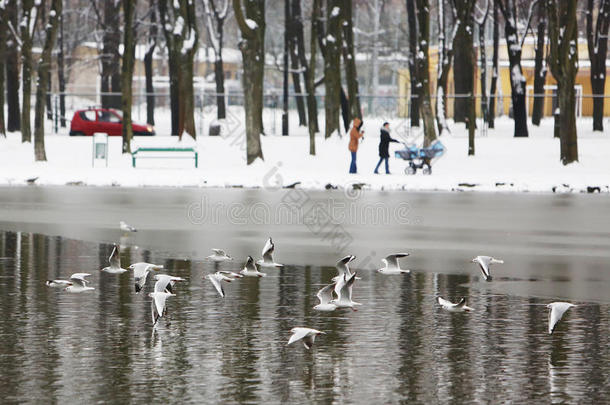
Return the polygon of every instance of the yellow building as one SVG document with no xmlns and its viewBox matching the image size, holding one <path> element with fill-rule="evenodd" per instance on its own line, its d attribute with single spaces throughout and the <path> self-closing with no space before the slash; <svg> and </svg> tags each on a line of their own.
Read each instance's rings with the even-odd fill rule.
<svg viewBox="0 0 610 405">
<path fill-rule="evenodd" d="M 579 67 L 576 78 L 577 104 L 577 114 L 583 116 L 592 116 L 593 110 L 593 99 L 587 96 L 592 94 L 590 78 L 590 66 L 586 41 L 580 40 L 578 45 L 579 61 Z M 510 71 L 506 43 L 502 38 L 499 48 L 499 69 L 496 115 L 508 115 L 511 107 Z M 532 100 L 534 75 L 534 43 L 529 36 L 523 46 L 522 55 L 522 68 L 526 81 L 526 87 L 528 114 L 531 115 L 533 104 Z M 408 67 L 398 71 L 399 98 L 399 114 L 404 117 L 408 116 L 408 98 L 410 94 L 410 79 Z M 545 99 L 544 116 L 552 116 L 553 102 L 552 96 L 556 87 L 556 83 L 549 69 L 546 76 L 545 93 L 549 96 Z M 431 47 L 429 55 L 430 61 L 431 96 L 436 94 L 436 76 L 438 56 L 438 51 L 437 47 Z M 490 46 L 486 51 L 488 60 L 487 75 L 487 92 L 489 89 L 492 70 L 491 61 L 492 51 Z M 475 66 L 475 94 L 481 95 L 481 88 L 479 74 L 479 66 Z M 454 85 L 452 69 L 448 79 L 448 95 L 453 94 Z M 604 116 L 610 116 L 610 97 L 604 100 Z M 448 99 L 447 108 L 447 117 L 453 117 L 453 103 Z M 606 80 L 605 89 L 605 94 L 610 95 L 610 80 Z M 478 99 L 476 105 L 478 115 L 480 115 L 480 102 Z M 610 66 L 610 60 L 606 60 L 606 67 Z"/>
</svg>

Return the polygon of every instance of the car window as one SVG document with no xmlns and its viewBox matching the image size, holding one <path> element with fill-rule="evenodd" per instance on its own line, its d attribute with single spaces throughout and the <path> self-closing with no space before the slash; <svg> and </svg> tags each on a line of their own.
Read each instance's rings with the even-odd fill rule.
<svg viewBox="0 0 610 405">
<path fill-rule="evenodd" d="M 79 114 L 81 119 L 85 121 L 95 121 L 95 111 L 91 110 L 87 110 L 85 111 L 81 111 Z"/>
<path fill-rule="evenodd" d="M 115 114 L 109 111 L 105 110 L 101 110 L 100 112 L 99 110 L 99 121 L 104 122 L 116 123 L 120 123 L 121 121 L 119 117 Z"/>
</svg>

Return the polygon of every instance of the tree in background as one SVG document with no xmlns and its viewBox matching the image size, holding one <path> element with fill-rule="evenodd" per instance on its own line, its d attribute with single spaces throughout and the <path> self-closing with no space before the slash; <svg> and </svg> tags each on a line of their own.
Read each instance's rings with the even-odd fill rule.
<svg viewBox="0 0 610 405">
<path fill-rule="evenodd" d="M 41 5 L 39 1 L 29 0 L 22 0 L 22 19 L 19 25 L 20 31 L 21 52 L 22 64 L 22 107 L 21 122 L 22 142 L 31 142 L 31 121 L 30 116 L 31 112 L 32 72 L 33 68 L 32 47 L 37 24 L 39 9 Z"/>
<path fill-rule="evenodd" d="M 493 0 L 494 4 L 493 9 L 493 42 L 492 65 L 492 73 L 490 87 L 490 92 L 488 114 L 488 122 L 489 128 L 495 128 L 495 122 L 496 98 L 498 76 L 499 42 L 499 26 L 498 3 L 501 0 Z"/>
<path fill-rule="evenodd" d="M 214 52 L 214 73 L 216 89 L 217 113 L 217 118 L 222 119 L 226 118 L 226 113 L 224 79 L 224 72 L 222 52 L 223 48 L 224 30 L 224 26 L 228 13 L 229 0 L 223 0 L 217 5 L 215 0 L 203 0 L 204 8 L 206 16 L 206 25 L 209 41 Z"/>
<path fill-rule="evenodd" d="M 6 132 L 4 108 L 5 102 L 5 71 L 6 49 L 6 45 L 8 32 L 7 13 L 5 2 L 0 2 L 0 78 L 0 135 L 6 138 Z"/>
<path fill-rule="evenodd" d="M 518 15 L 517 0 L 498 0 L 498 5 L 505 21 L 505 33 L 509 62 L 512 104 L 514 124 L 514 137 L 528 137 L 527 119 L 526 94 L 526 79 L 523 73 L 521 64 L 522 48 L 532 19 L 533 11 L 536 1 L 531 2 L 529 6 L 529 10 L 525 21 L 519 21 Z M 525 29 L 519 40 L 518 28 L 525 25 Z"/>
<path fill-rule="evenodd" d="M 428 52 L 429 44 L 430 18 L 429 11 L 430 5 L 428 0 L 417 0 L 417 19 L 418 33 L 417 66 L 416 70 L 419 90 L 418 95 L 418 102 L 420 107 L 420 111 L 424 122 L 424 146 L 428 146 L 437 138 L 436 134 L 436 130 L 430 95 L 429 64 L 429 56 Z"/>
<path fill-rule="evenodd" d="M 236 21 L 242 36 L 239 46 L 242 54 L 243 66 L 242 82 L 244 93 L 247 165 L 251 164 L 258 158 L 263 159 L 260 136 L 263 132 L 262 112 L 263 108 L 263 85 L 265 50 L 264 38 L 265 30 L 265 0 L 245 0 L 245 16 L 242 7 L 241 0 L 233 0 L 233 7 Z"/>
<path fill-rule="evenodd" d="M 599 0 L 599 2 L 592 0 L 588 0 L 588 5 L 586 13 L 586 29 L 589 59 L 591 63 L 590 74 L 590 78 L 593 96 L 593 131 L 603 131 L 604 101 L 606 73 L 606 62 L 608 43 L 608 33 L 610 22 L 610 0 Z M 597 19 L 594 28 L 593 23 L 593 14 L 597 10 Z M 594 3 L 598 3 L 595 9 Z"/>
<path fill-rule="evenodd" d="M 5 4 L 5 19 L 2 26 L 7 30 L 6 53 L 6 74 L 7 114 L 6 126 L 8 132 L 20 131 L 21 126 L 21 117 L 19 99 L 19 86 L 20 80 L 19 55 L 20 41 L 17 32 L 18 9 L 17 4 L 17 0 L 8 0 Z"/>
<path fill-rule="evenodd" d="M 306 84 L 306 88 L 308 95 L 308 127 L 310 143 L 309 144 L 309 151 L 310 155 L 315 155 L 315 135 L 319 130 L 317 114 L 317 102 L 315 96 L 315 79 L 316 57 L 317 50 L 316 47 L 319 35 L 318 30 L 321 25 L 321 0 L 313 0 L 311 19 L 310 46 L 310 58 L 307 71 Z"/>
<path fill-rule="evenodd" d="M 121 86 L 123 90 L 121 95 L 122 113 L 122 153 L 131 153 L 131 140 L 133 136 L 133 131 L 131 114 L 132 106 L 132 85 L 135 57 L 135 44 L 134 21 L 135 9 L 137 5 L 137 0 L 123 0 L 123 12 L 124 16 L 123 37 L 123 50 L 121 70 Z"/>
<path fill-rule="evenodd" d="M 62 14 L 62 0 L 52 0 L 51 9 L 48 15 L 48 19 L 45 23 L 45 39 L 37 69 L 37 74 L 38 78 L 36 88 L 35 109 L 34 143 L 35 161 L 46 161 L 46 156 L 44 138 L 44 125 L 45 97 L 47 92 L 49 73 L 51 65 L 51 57 L 57 35 L 58 27 Z"/>
<path fill-rule="evenodd" d="M 544 86 L 546 79 L 547 68 L 544 62 L 545 58 L 545 51 L 546 17 L 544 0 L 539 0 L 537 10 L 538 8 L 538 14 L 537 37 L 535 48 L 535 60 L 534 81 L 533 90 L 534 94 L 533 99 L 532 124 L 538 126 L 539 126 L 543 113 L 545 97 L 539 95 L 544 93 Z"/>
<path fill-rule="evenodd" d="M 121 3 L 118 1 L 103 1 L 103 16 L 101 16 L 97 7 L 97 2 L 93 0 L 92 4 L 96 13 L 98 25 L 102 30 L 101 78 L 100 89 L 102 93 L 101 98 L 102 107 L 107 108 L 121 108 L 121 99 L 120 94 L 107 94 L 110 93 L 121 93 L 121 81 L 120 66 L 121 56 L 119 51 L 119 47 L 121 42 L 120 21 L 120 11 Z"/>
<path fill-rule="evenodd" d="M 420 105 L 419 100 L 419 85 L 417 75 L 417 35 L 417 20 L 414 0 L 407 0 L 406 4 L 409 33 L 409 59 L 410 91 L 411 96 L 410 107 L 410 118 L 412 127 L 419 127 L 419 121 L 420 117 L 419 110 Z"/>
<path fill-rule="evenodd" d="M 146 51 L 144 57 L 145 79 L 147 114 L 147 124 L 154 125 L 155 123 L 154 117 L 155 101 L 153 79 L 153 60 L 154 54 L 157 44 L 157 38 L 158 32 L 156 6 L 156 0 L 149 0 L 150 20 L 150 24 L 148 34 Z"/>
<path fill-rule="evenodd" d="M 445 0 L 437 0 L 437 11 L 439 35 L 438 36 L 438 54 L 437 75 L 436 98 L 436 117 L 439 135 L 442 135 L 445 131 L 449 132 L 449 129 L 446 118 L 447 106 L 447 91 L 449 72 L 451 67 L 453 55 L 453 44 L 456 31 L 460 22 L 455 17 L 455 7 L 450 7 L 454 22 L 451 32 L 447 35 L 447 16 Z"/>
<path fill-rule="evenodd" d="M 341 51 L 340 47 L 341 35 L 341 7 L 343 2 L 339 0 L 327 0 L 326 18 L 327 22 L 326 31 L 326 35 L 324 38 L 324 72 L 325 94 L 325 138 L 330 137 L 335 131 L 339 131 L 341 79 L 340 64 Z"/>
<path fill-rule="evenodd" d="M 481 12 L 482 15 L 475 19 L 478 28 L 479 50 L 479 61 L 480 94 L 481 98 L 480 103 L 481 112 L 484 122 L 488 124 L 488 114 L 487 107 L 488 109 L 487 87 L 487 62 L 486 51 L 485 28 L 489 11 L 490 0 L 485 0 L 485 6 Z"/>
<path fill-rule="evenodd" d="M 352 9 L 352 3 L 347 1 L 342 8 L 342 31 L 343 37 L 342 42 L 342 53 L 345 70 L 345 79 L 348 91 L 349 115 L 349 121 L 356 117 L 362 118 L 360 102 L 358 77 L 355 58 L 354 45 L 353 20 Z"/>
<path fill-rule="evenodd" d="M 561 162 L 565 165 L 578 161 L 577 132 L 576 128 L 575 93 L 574 87 L 576 74 L 578 69 L 578 61 L 577 38 L 578 33 L 576 16 L 577 0 L 546 0 L 550 49 L 547 62 L 553 76 L 557 82 L 558 90 L 559 113 L 560 154 Z"/>
</svg>

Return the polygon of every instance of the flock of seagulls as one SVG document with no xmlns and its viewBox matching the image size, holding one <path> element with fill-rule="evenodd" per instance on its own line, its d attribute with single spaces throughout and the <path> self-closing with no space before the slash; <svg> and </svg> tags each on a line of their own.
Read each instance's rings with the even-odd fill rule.
<svg viewBox="0 0 610 405">
<path fill-rule="evenodd" d="M 361 304 L 353 300 L 353 285 L 359 278 L 356 272 L 352 272 L 349 265 L 356 258 L 352 254 L 340 259 L 336 264 L 337 275 L 332 278 L 329 283 L 319 290 L 316 295 L 319 301 L 312 309 L 323 312 L 331 312 L 341 308 L 349 308 L 355 311 Z M 272 238 L 268 238 L 262 250 L 262 259 L 255 261 L 252 256 L 248 256 L 242 270 L 237 273 L 232 271 L 220 270 L 205 276 L 223 299 L 226 295 L 223 286 L 223 282 L 231 282 L 244 277 L 265 277 L 267 273 L 262 273 L 258 269 L 280 269 L 285 265 L 274 262 L 273 255 L 275 248 Z M 163 270 L 165 266 L 144 262 L 133 263 L 126 269 L 121 267 L 119 244 L 114 244 L 107 266 L 99 270 L 111 274 L 121 274 L 133 270 L 135 294 L 140 293 L 145 287 L 149 273 Z M 174 290 L 175 284 L 186 279 L 165 274 L 156 274 L 153 292 L 148 293 L 148 297 L 152 298 L 151 305 L 153 327 L 166 312 L 166 300 L 175 295 Z M 50 287 L 61 288 L 66 292 L 79 293 L 94 290 L 87 279 L 90 273 L 73 273 L 68 280 L 49 280 L 45 283 Z M 291 328 L 288 345 L 300 340 L 308 350 L 312 347 L 317 336 L 326 333 L 315 329 L 304 327 Z M 409 274 L 410 270 L 401 268 L 398 260 L 409 256 L 409 253 L 394 253 L 381 260 L 385 266 L 376 271 L 383 275 L 394 275 Z M 548 333 L 552 334 L 557 324 L 568 310 L 576 305 L 566 302 L 553 302 L 545 306 L 549 309 L 548 322 Z M 485 281 L 492 281 L 490 267 L 494 264 L 503 264 L 503 260 L 497 259 L 490 256 L 477 256 L 471 260 L 478 265 Z M 465 296 L 455 303 L 438 296 L 436 300 L 441 308 L 450 312 L 469 312 L 475 310 L 468 306 Z M 234 260 L 223 249 L 212 249 L 213 254 L 205 258 L 217 264 Z M 120 228 L 122 232 L 137 232 L 137 229 L 121 221 Z"/>
</svg>

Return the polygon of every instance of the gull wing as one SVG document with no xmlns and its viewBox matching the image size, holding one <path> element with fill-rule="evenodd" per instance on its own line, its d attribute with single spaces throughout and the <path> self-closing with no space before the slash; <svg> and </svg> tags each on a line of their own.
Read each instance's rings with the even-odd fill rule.
<svg viewBox="0 0 610 405">
<path fill-rule="evenodd" d="M 274 250 L 274 245 L 272 241 L 272 240 L 271 236 L 266 242 L 262 251 L 263 260 L 266 262 L 273 262 L 273 258 L 272 257 Z"/>
<path fill-rule="evenodd" d="M 355 259 L 355 256 L 351 255 L 348 255 L 339 260 L 336 264 L 336 267 L 338 272 L 338 276 L 342 276 L 347 273 L 349 276 L 349 269 L 347 265 L 347 264 Z"/>
<path fill-rule="evenodd" d="M 121 268 L 120 259 L 120 247 L 118 244 L 114 244 L 114 247 L 110 256 L 108 260 L 109 260 L 110 267 L 117 268 Z"/>
<path fill-rule="evenodd" d="M 171 289 L 174 282 L 179 281 L 184 281 L 184 279 L 180 277 L 177 277 L 164 274 L 159 274 L 155 276 L 156 281 L 154 288 L 154 292 L 168 292 L 172 293 Z"/>
<path fill-rule="evenodd" d="M 314 334 L 307 334 L 302 340 L 303 344 L 305 347 L 305 348 L 309 350 L 313 346 L 316 335 Z"/>
<path fill-rule="evenodd" d="M 217 249 L 213 248 L 212 251 L 217 255 L 221 256 L 225 256 L 225 251 L 222 249 Z"/>
<path fill-rule="evenodd" d="M 70 281 L 71 283 L 80 285 L 82 287 L 86 287 L 86 285 L 89 281 L 84 278 L 91 275 L 88 273 L 75 273 L 70 276 Z"/>
<path fill-rule="evenodd" d="M 153 297 L 153 299 L 151 302 L 151 312 L 153 325 L 155 325 L 159 318 L 160 317 L 156 307 L 155 299 Z"/>
<path fill-rule="evenodd" d="M 437 301 L 441 306 L 446 307 L 453 306 L 454 304 L 447 300 L 446 300 L 439 296 L 438 298 L 437 296 Z"/>
<path fill-rule="evenodd" d="M 477 262 L 479 266 L 481 271 L 485 278 L 487 280 L 491 278 L 490 270 L 489 269 L 489 265 L 491 261 L 491 257 L 487 256 L 477 256 L 476 261 Z"/>
<path fill-rule="evenodd" d="M 561 302 L 555 302 L 546 306 L 550 309 L 548 317 L 548 331 L 551 335 L 556 325 L 561 319 L 565 312 L 574 305 L 569 303 Z"/>
<path fill-rule="evenodd" d="M 389 268 L 394 268 L 398 267 L 398 258 L 401 258 L 409 256 L 409 253 L 398 253 L 396 254 L 392 254 L 385 257 L 386 263 Z"/>
<path fill-rule="evenodd" d="M 296 327 L 291 330 L 292 334 L 288 341 L 287 345 L 289 345 L 295 342 L 304 338 L 309 334 L 310 330 L 311 329 L 299 327 Z"/>
<path fill-rule="evenodd" d="M 208 278 L 211 282 L 221 297 L 225 298 L 225 293 L 223 288 L 220 282 L 220 276 L 225 277 L 217 273 L 209 275 L 208 274 Z"/>
<path fill-rule="evenodd" d="M 323 288 L 318 291 L 316 295 L 319 300 L 320 300 L 320 304 L 328 304 L 333 298 L 333 293 L 335 285 L 336 284 L 329 284 Z"/>
<path fill-rule="evenodd" d="M 245 270 L 253 272 L 257 271 L 256 264 L 255 266 L 254 260 L 252 256 L 248 256 L 247 260 L 245 264 L 244 269 L 247 269 Z"/>
</svg>

